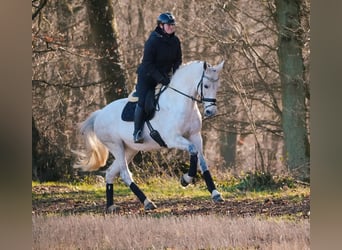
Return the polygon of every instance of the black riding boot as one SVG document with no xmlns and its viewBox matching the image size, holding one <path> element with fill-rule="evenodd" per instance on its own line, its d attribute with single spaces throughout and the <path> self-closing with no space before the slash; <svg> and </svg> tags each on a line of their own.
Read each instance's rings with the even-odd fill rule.
<svg viewBox="0 0 342 250">
<path fill-rule="evenodd" d="M 145 120 L 145 112 L 143 108 L 141 108 L 137 103 L 134 116 L 134 134 L 133 132 L 134 142 L 137 143 L 143 143 L 144 139 L 142 133 Z"/>
</svg>

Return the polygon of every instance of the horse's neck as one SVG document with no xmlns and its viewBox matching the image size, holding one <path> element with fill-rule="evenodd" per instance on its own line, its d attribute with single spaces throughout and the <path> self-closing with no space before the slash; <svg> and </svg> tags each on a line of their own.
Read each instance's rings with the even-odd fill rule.
<svg viewBox="0 0 342 250">
<path fill-rule="evenodd" d="M 184 72 L 183 71 L 181 75 L 175 75 L 175 79 L 171 80 L 170 87 L 171 87 L 183 93 L 183 95 L 179 93 L 176 93 L 174 98 L 179 95 L 182 97 L 185 97 L 185 95 L 193 97 L 195 97 L 195 96 L 197 92 L 197 84 L 200 80 L 200 75 L 201 73 L 198 68 L 194 68 L 196 69 L 189 70 L 189 72 Z M 191 101 L 191 98 L 187 98 L 187 99 L 190 99 L 185 101 Z M 198 75 L 198 77 L 193 77 L 197 75 Z M 175 91 L 173 90 L 173 92 L 177 92 Z M 173 94 L 172 92 L 171 95 Z M 185 98 L 180 98 L 183 99 Z"/>
<path fill-rule="evenodd" d="M 183 107 L 182 109 L 191 108 L 195 103 L 195 102 L 191 100 L 191 98 L 181 94 L 170 88 L 168 88 L 162 96 L 161 94 L 160 101 L 161 106 L 170 107 L 168 110 L 175 110 L 175 108 L 176 106 Z M 190 96 L 189 94 L 182 91 L 182 93 L 183 93 Z"/>
<path fill-rule="evenodd" d="M 197 89 L 197 85 L 200 80 L 201 72 L 202 68 L 194 64 L 187 67 L 196 67 L 194 68 L 183 68 L 184 72 L 179 72 L 174 75 L 174 79 L 171 80 L 170 87 L 166 89 L 165 93 L 161 94 L 160 101 L 161 106 L 166 105 L 168 112 L 181 112 L 183 113 L 197 108 L 197 103 L 191 98 L 196 98 Z"/>
</svg>

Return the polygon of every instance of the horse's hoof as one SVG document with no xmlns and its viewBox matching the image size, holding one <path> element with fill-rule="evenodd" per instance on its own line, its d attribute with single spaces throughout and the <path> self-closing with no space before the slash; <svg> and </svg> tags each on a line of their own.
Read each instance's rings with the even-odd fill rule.
<svg viewBox="0 0 342 250">
<path fill-rule="evenodd" d="M 155 202 L 150 201 L 146 203 L 144 207 L 145 211 L 148 211 L 156 209 L 158 207 L 153 203 Z"/>
<path fill-rule="evenodd" d="M 119 211 L 120 207 L 115 205 L 112 205 L 106 209 L 106 213 L 114 213 Z"/>
<path fill-rule="evenodd" d="M 181 185 L 184 187 L 185 187 L 189 185 L 188 181 L 187 183 L 184 177 L 184 175 L 182 175 L 180 181 Z"/>
<path fill-rule="evenodd" d="M 222 194 L 217 194 L 212 197 L 212 198 L 215 203 L 224 202 L 224 200 L 222 196 L 220 195 Z"/>
</svg>

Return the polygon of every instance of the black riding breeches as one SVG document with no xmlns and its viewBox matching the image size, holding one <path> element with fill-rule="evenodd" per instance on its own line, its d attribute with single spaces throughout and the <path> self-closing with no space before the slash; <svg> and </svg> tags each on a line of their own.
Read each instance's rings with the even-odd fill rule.
<svg viewBox="0 0 342 250">
<path fill-rule="evenodd" d="M 149 90 L 154 90 L 157 84 L 155 80 L 154 79 L 150 77 L 142 76 L 139 73 L 138 75 L 138 81 L 136 87 L 136 91 L 138 98 L 139 96 L 138 105 L 142 108 L 146 107 L 145 106 L 145 102 L 147 93 Z"/>
</svg>

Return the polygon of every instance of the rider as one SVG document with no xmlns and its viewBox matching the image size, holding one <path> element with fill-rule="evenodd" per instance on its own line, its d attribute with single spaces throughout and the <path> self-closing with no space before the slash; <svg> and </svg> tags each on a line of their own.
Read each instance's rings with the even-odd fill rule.
<svg viewBox="0 0 342 250">
<path fill-rule="evenodd" d="M 154 31 L 152 31 L 144 46 L 144 52 L 142 61 L 137 70 L 138 77 L 137 78 L 136 93 L 139 98 L 138 103 L 136 106 L 134 117 L 134 131 L 133 135 L 135 143 L 143 143 L 142 131 L 144 126 L 145 118 L 145 98 L 148 90 L 154 90 L 158 83 L 165 85 L 169 84 L 171 75 L 178 69 L 182 62 L 182 53 L 180 40 L 175 34 L 175 18 L 170 12 L 166 12 L 160 14 L 157 20 L 157 26 Z"/>
</svg>

